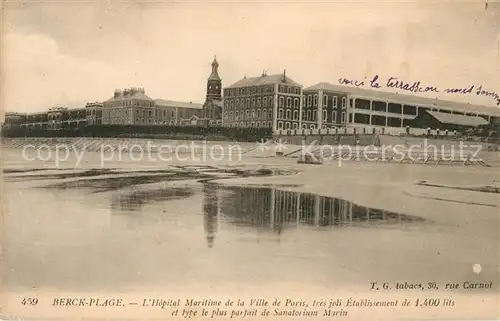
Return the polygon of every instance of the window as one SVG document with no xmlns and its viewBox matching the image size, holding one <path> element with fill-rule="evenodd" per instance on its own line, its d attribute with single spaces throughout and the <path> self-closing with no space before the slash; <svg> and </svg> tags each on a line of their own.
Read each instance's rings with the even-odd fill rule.
<svg viewBox="0 0 500 321">
<path fill-rule="evenodd" d="M 293 123 L 293 129 L 298 129 L 298 123 Z"/>
<path fill-rule="evenodd" d="M 254 98 L 252 98 L 252 106 L 250 107 L 254 108 L 256 105 L 256 99 Z"/>
<path fill-rule="evenodd" d="M 256 114 L 255 110 L 252 110 L 251 113 L 251 118 L 254 119 L 255 119 Z"/>
<path fill-rule="evenodd" d="M 311 120 L 317 120 L 317 110 L 313 110 L 313 119 Z"/>
<path fill-rule="evenodd" d="M 294 110 L 293 114 L 293 118 L 294 120 L 298 120 L 298 110 Z"/>
<path fill-rule="evenodd" d="M 235 111 L 235 120 L 239 120 L 239 112 L 237 111 Z"/>
<path fill-rule="evenodd" d="M 233 118 L 233 113 L 231 110 L 229 113 L 229 119 L 232 120 Z"/>
<path fill-rule="evenodd" d="M 327 122 L 327 110 L 323 110 L 323 114 L 322 119 L 323 122 Z"/>
<path fill-rule="evenodd" d="M 310 107 L 312 103 L 312 95 L 308 95 L 307 98 L 307 106 L 308 106 Z"/>
<path fill-rule="evenodd" d="M 328 95 L 327 97 L 327 95 L 323 95 L 323 105 L 326 106 L 327 106 Z"/>
<path fill-rule="evenodd" d="M 341 123 L 345 123 L 346 121 L 346 117 L 345 112 L 342 112 L 341 119 Z"/>
<path fill-rule="evenodd" d="M 294 108 L 298 108 L 299 106 L 299 100 L 300 99 L 296 98 L 294 100 Z"/>
<path fill-rule="evenodd" d="M 308 110 L 307 112 L 307 116 L 306 120 L 311 120 L 311 110 Z"/>
<path fill-rule="evenodd" d="M 336 121 L 336 111 L 332 111 L 332 123 L 334 123 L 335 125 Z"/>
<path fill-rule="evenodd" d="M 261 97 L 257 98 L 257 107 L 261 107 L 261 98 L 259 98 Z"/>
<path fill-rule="evenodd" d="M 278 129 L 283 129 L 283 122 L 279 121 L 281 122 L 278 122 Z"/>
<path fill-rule="evenodd" d="M 256 116 L 258 120 L 259 119 L 261 118 L 261 110 L 259 109 L 258 108 Z"/>
<path fill-rule="evenodd" d="M 257 121 L 256 123 L 256 127 L 259 128 L 261 123 L 259 122 L 261 121 Z"/>
<path fill-rule="evenodd" d="M 313 102 L 313 106 L 317 106 L 318 104 L 318 96 L 316 93 L 314 96 Z"/>
<path fill-rule="evenodd" d="M 268 117 L 270 120 L 273 116 L 273 111 L 270 107 L 270 109 L 268 109 Z"/>
<path fill-rule="evenodd" d="M 285 127 L 286 129 L 290 129 L 291 127 L 291 123 L 290 122 L 286 122 Z"/>
<path fill-rule="evenodd" d="M 230 108 L 233 109 L 234 107 L 234 100 L 231 100 L 230 104 Z"/>
<path fill-rule="evenodd" d="M 286 110 L 286 119 L 291 119 L 291 110 L 287 109 L 289 110 Z"/>
<path fill-rule="evenodd" d="M 345 109 L 346 107 L 346 97 L 343 97 L 342 100 L 342 109 Z"/>
<path fill-rule="evenodd" d="M 315 129 L 315 125 L 313 124 L 311 124 L 310 127 L 310 129 Z"/>
<path fill-rule="evenodd" d="M 264 97 L 263 100 L 263 107 L 267 107 L 267 97 Z"/>
<path fill-rule="evenodd" d="M 279 107 L 284 107 L 284 97 L 280 97 L 279 100 Z"/>
<path fill-rule="evenodd" d="M 285 106 L 290 107 L 291 107 L 292 103 L 291 105 L 292 101 L 292 100 L 289 96 L 287 99 L 287 105 Z"/>
<path fill-rule="evenodd" d="M 278 118 L 282 119 L 284 115 L 283 116 L 284 110 L 283 109 L 279 109 Z"/>
</svg>

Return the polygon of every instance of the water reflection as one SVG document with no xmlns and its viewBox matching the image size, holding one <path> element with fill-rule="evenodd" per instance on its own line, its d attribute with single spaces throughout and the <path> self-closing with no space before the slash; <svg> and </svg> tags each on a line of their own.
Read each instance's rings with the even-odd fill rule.
<svg viewBox="0 0 500 321">
<path fill-rule="evenodd" d="M 311 227 L 374 226 L 380 224 L 401 224 L 424 221 L 422 217 L 413 216 L 360 206 L 348 201 L 337 198 L 327 197 L 304 193 L 278 190 L 274 188 L 258 187 L 225 187 L 209 184 L 205 184 L 203 188 L 204 198 L 203 206 L 204 218 L 204 226 L 209 247 L 213 247 L 213 243 L 220 219 L 230 224 L 268 230 L 280 234 L 288 228 L 295 228 L 300 226 Z"/>
<path fill-rule="evenodd" d="M 111 208 L 119 213 L 123 211 L 129 212 L 130 211 L 139 211 L 141 207 L 148 203 L 155 202 L 186 198 L 191 196 L 194 194 L 191 188 L 174 188 L 171 187 L 167 188 L 162 188 L 150 190 L 139 190 L 128 193 L 118 193 L 113 195 L 111 203 Z"/>
<path fill-rule="evenodd" d="M 219 215 L 219 198 L 218 196 L 219 190 L 216 185 L 208 184 L 204 184 L 203 189 L 203 205 L 204 221 L 203 219 L 205 233 L 208 247 L 210 248 L 214 246 L 213 245 L 218 228 L 219 222 L 218 223 Z"/>
</svg>

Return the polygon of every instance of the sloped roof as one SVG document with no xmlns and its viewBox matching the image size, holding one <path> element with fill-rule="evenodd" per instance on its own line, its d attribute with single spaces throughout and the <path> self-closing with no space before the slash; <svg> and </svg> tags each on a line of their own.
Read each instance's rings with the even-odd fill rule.
<svg viewBox="0 0 500 321">
<path fill-rule="evenodd" d="M 130 94 L 124 97 L 125 96 L 121 95 L 117 97 L 113 97 L 107 100 L 107 102 L 116 101 L 121 101 L 131 99 L 146 100 L 150 101 L 154 100 L 140 91 L 138 91 L 133 94 Z"/>
<path fill-rule="evenodd" d="M 428 111 L 426 112 L 435 118 L 435 119 L 444 124 L 452 124 L 466 126 L 474 126 L 474 127 L 488 124 L 488 121 L 481 117 L 475 116 L 469 116 L 453 114 L 444 113 L 433 111 Z"/>
<path fill-rule="evenodd" d="M 264 75 L 257 77 L 246 77 L 225 88 L 235 88 L 251 86 L 255 86 L 273 84 L 283 84 L 297 86 L 302 86 L 297 83 L 290 78 L 285 75 L 285 81 L 283 81 L 283 74 L 275 74 L 271 75 Z"/>
<path fill-rule="evenodd" d="M 202 109 L 203 105 L 199 103 L 185 102 L 176 101 L 160 99 L 154 99 L 156 106 L 169 107 L 194 108 L 192 109 Z"/>
<path fill-rule="evenodd" d="M 360 88 L 340 85 L 336 85 L 325 82 L 322 82 L 306 88 L 303 91 L 312 91 L 321 90 L 370 97 L 382 100 L 392 100 L 401 102 L 410 105 L 420 105 L 433 106 L 465 112 L 472 112 L 491 115 L 500 116 L 500 108 L 481 105 L 476 105 L 447 100 L 433 99 L 414 95 L 393 93 L 371 89 Z"/>
</svg>

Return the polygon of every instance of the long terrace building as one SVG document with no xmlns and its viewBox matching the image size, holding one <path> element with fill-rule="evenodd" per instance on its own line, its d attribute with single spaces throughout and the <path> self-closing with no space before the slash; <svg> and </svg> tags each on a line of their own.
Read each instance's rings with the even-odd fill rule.
<svg viewBox="0 0 500 321">
<path fill-rule="evenodd" d="M 500 108 L 468 104 L 451 101 L 432 99 L 416 96 L 392 93 L 353 87 L 343 86 L 323 82 L 304 89 L 304 110 L 302 123 L 304 128 L 329 128 L 333 126 L 361 127 L 412 128 L 461 129 L 473 127 L 490 123 L 498 123 L 500 119 Z"/>
</svg>

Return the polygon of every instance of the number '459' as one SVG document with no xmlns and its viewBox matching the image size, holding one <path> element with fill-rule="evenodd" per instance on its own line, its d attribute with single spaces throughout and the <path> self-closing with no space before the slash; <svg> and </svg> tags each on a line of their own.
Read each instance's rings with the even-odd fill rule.
<svg viewBox="0 0 500 321">
<path fill-rule="evenodd" d="M 22 303 L 21 301 L 22 305 L 29 306 L 33 306 L 37 305 L 38 301 L 38 299 L 36 298 L 23 298 Z"/>
</svg>

